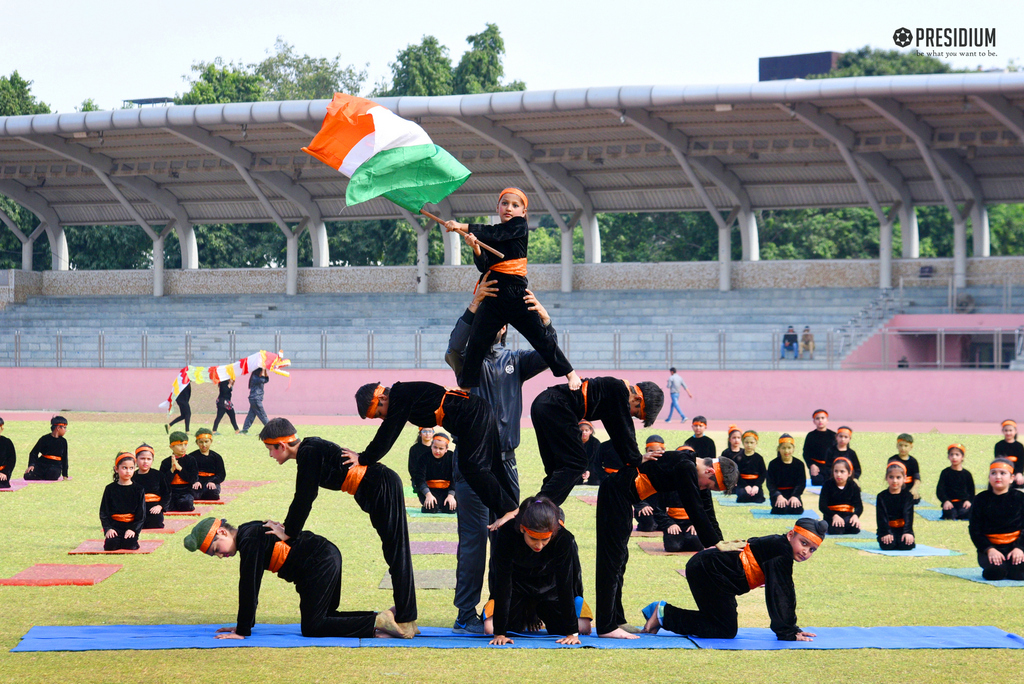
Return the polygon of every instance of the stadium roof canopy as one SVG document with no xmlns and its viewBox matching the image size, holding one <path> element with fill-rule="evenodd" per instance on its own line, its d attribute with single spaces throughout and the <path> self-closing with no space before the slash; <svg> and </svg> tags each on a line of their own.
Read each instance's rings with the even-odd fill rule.
<svg viewBox="0 0 1024 684">
<path fill-rule="evenodd" d="M 582 222 L 589 261 L 600 261 L 596 212 L 711 211 L 726 241 L 732 223 L 738 220 L 746 259 L 757 259 L 757 235 L 752 210 L 775 208 L 870 206 L 884 228 L 900 214 L 906 227 L 916 203 L 949 206 L 960 229 L 968 218 L 975 223 L 975 255 L 987 253 L 986 204 L 1024 202 L 1024 73 L 987 73 L 776 81 L 742 85 L 630 86 L 431 97 L 381 98 L 379 103 L 421 124 L 434 140 L 470 168 L 474 175 L 437 210 L 446 217 L 493 214 L 497 191 L 514 184 L 538 195 L 536 212 L 552 214 L 563 230 Z M 385 199 L 345 206 L 346 178 L 299 150 L 319 128 L 328 100 L 165 107 L 0 118 L 0 192 L 38 215 L 53 242 L 62 225 L 136 224 L 156 239 L 164 226 L 173 226 L 182 240 L 185 267 L 197 267 L 190 224 L 225 222 L 276 222 L 288 236 L 310 230 L 316 266 L 328 264 L 324 221 L 410 217 Z M 904 256 L 916 256 L 916 243 Z"/>
</svg>

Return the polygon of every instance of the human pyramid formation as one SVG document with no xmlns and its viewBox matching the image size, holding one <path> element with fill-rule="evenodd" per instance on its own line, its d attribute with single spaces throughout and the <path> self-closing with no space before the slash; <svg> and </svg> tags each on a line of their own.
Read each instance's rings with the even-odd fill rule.
<svg viewBox="0 0 1024 684">
<path fill-rule="evenodd" d="M 729 426 L 729 447 L 718 457 L 702 416 L 693 420 L 694 437 L 672 452 L 656 434 L 639 451 L 633 420 L 652 426 L 665 400 L 658 385 L 609 377 L 580 379 L 558 346 L 556 332 L 544 307 L 527 288 L 528 200 L 524 192 L 510 187 L 499 193 L 497 226 L 446 223 L 446 229 L 462 233 L 482 274 L 471 304 L 453 329 L 446 358 L 459 379 L 456 389 L 425 382 L 370 383 L 359 388 L 354 397 L 360 417 L 382 421 L 374 438 L 360 453 L 312 435 L 300 440 L 293 424 L 281 416 L 268 421 L 259 436 L 277 463 L 296 462 L 295 495 L 283 523 L 257 520 L 234 527 L 222 518 L 206 518 L 195 525 L 184 541 L 186 549 L 220 557 L 240 556 L 239 609 L 235 627 L 222 629 L 217 638 L 243 638 L 251 634 L 264 570 L 297 585 L 304 637 L 414 637 L 418 631 L 416 598 L 402 479 L 382 463 L 408 422 L 421 428 L 408 465 L 424 511 L 458 512 L 459 546 L 454 633 L 492 633 L 491 645 L 512 644 L 509 634 L 545 629 L 570 646 L 594 629 L 600 637 L 626 639 L 661 630 L 704 638 L 733 638 L 738 633 L 736 596 L 763 585 L 772 629 L 780 640 L 812 640 L 797 624 L 793 563 L 809 559 L 828 534 L 858 533 L 863 509 L 857 480 L 861 475 L 850 428 L 829 431 L 827 412 L 818 410 L 803 450 L 813 484 L 820 484 L 823 521 L 802 516 L 787 533 L 728 543 L 718 525 L 711 491 L 735 492 L 738 502 L 763 502 L 766 487 L 773 514 L 803 514 L 804 464 L 794 457 L 795 440 L 785 433 L 768 468 L 757 451 L 758 433 Z M 975 496 L 971 475 L 961 467 L 966 448 L 953 444 L 937 490 L 946 518 L 970 518 L 970 531 L 987 578 L 1024 578 L 1024 491 L 1024 456 L 1013 421 L 1006 421 L 989 474 L 990 489 Z M 210 458 L 211 433 L 201 429 L 196 435 L 199 451 L 185 456 L 188 435 L 173 432 L 168 456 L 153 487 L 133 485 L 133 477 L 147 482 L 154 451 L 145 445 L 115 458 L 115 480 L 105 491 L 101 516 L 110 548 L 130 548 L 140 526 L 169 508 L 191 509 L 193 498 L 218 492 L 224 465 L 193 465 L 188 459 Z M 394 607 L 383 611 L 340 611 L 341 553 L 332 542 L 303 528 L 321 488 L 352 494 L 378 534 L 393 584 Z M 685 574 L 698 609 L 687 610 L 656 600 L 642 610 L 647 621 L 641 631 L 627 623 L 621 601 L 634 515 L 642 528 L 662 530 L 667 550 L 694 550 Z M 878 495 L 878 541 L 883 548 L 913 548 L 913 504 L 920 499 L 920 471 L 910 452 L 914 438 L 901 434 L 885 474 L 889 488 Z M 521 500 L 515 461 L 522 407 L 522 383 L 548 368 L 568 382 L 543 390 L 530 407 L 545 475 L 539 493 Z M 585 601 L 578 548 L 560 506 L 581 481 L 597 485 L 595 616 Z M 52 435 L 43 437 L 30 456 L 30 467 L 67 477 L 66 421 L 56 416 Z M 512 325 L 529 340 L 534 350 L 509 350 L 503 344 L 507 325 Z M 488 539 L 491 544 L 489 600 L 478 617 Z M 593 421 L 600 421 L 610 437 L 604 446 L 593 435 Z M 501 259 L 481 249 L 481 244 L 503 253 Z M 0 480 L 15 466 L 0 466 Z"/>
</svg>

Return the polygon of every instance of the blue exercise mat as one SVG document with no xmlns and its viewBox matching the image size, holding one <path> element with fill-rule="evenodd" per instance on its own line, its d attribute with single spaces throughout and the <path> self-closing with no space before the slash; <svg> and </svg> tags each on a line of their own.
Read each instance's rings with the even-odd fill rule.
<svg viewBox="0 0 1024 684">
<path fill-rule="evenodd" d="M 1024 649 L 1024 639 L 1018 636 L 990 626 L 963 627 L 907 626 L 903 627 L 848 627 L 822 628 L 806 627 L 805 631 L 816 634 L 814 640 L 809 642 L 791 641 L 779 641 L 770 629 L 741 628 L 735 639 L 703 639 L 691 637 L 700 649 L 727 650 L 766 650 L 799 649 L 823 650 L 872 648 L 881 649 L 946 649 L 991 648 Z"/>
<path fill-rule="evenodd" d="M 294 648 L 311 646 L 353 648 L 360 646 L 359 638 L 314 638 L 302 637 L 299 624 L 258 624 L 253 628 L 251 636 L 241 640 L 214 638 L 218 628 L 233 625 L 206 624 L 202 625 L 122 625 L 58 627 L 52 626 L 33 626 L 11 652 L 46 651 L 144 650 L 233 648 L 238 647 Z"/>
<path fill-rule="evenodd" d="M 715 503 L 718 505 L 728 507 L 741 507 L 760 506 L 764 506 L 766 502 L 737 502 L 734 497 L 730 496 L 727 497 L 723 496 L 715 499 Z"/>
<path fill-rule="evenodd" d="M 849 541 L 838 541 L 837 544 L 879 555 L 894 556 L 920 557 L 935 556 L 958 556 L 963 554 L 959 552 L 925 545 L 918 544 L 913 550 L 882 550 L 878 545 L 877 541 L 873 542 Z"/>
<path fill-rule="evenodd" d="M 816 519 L 820 519 L 820 515 L 816 511 L 805 509 L 803 513 L 797 514 L 772 514 L 771 508 L 752 508 L 750 511 L 754 518 L 763 519 L 761 518 L 788 520 L 790 519 L 795 520 L 806 517 Z"/>
<path fill-rule="evenodd" d="M 874 531 L 861 530 L 856 534 L 845 534 L 841 535 L 837 534 L 829 534 L 827 539 L 831 541 L 856 540 L 876 540 L 876 535 Z"/>
<path fill-rule="evenodd" d="M 422 633 L 411 640 L 399 639 L 360 639 L 360 646 L 375 648 L 401 647 L 454 649 L 475 648 L 512 649 L 555 649 L 578 648 L 617 649 L 697 649 L 691 640 L 682 636 L 670 634 L 668 638 L 651 635 L 639 635 L 640 639 L 633 640 L 611 639 L 602 639 L 593 635 L 580 637 L 581 646 L 567 646 L 555 643 L 559 636 L 550 636 L 545 633 L 534 633 L 528 635 L 509 633 L 514 643 L 506 646 L 489 646 L 490 636 L 453 634 L 450 628 L 428 627 L 420 627 Z"/>
<path fill-rule="evenodd" d="M 982 569 L 979 567 L 971 567 L 967 568 L 929 568 L 929 570 L 935 572 L 979 583 L 986 584 L 997 587 L 1024 587 L 1024 581 L 1016 580 L 1003 580 L 997 581 L 987 580 L 982 577 Z"/>
<path fill-rule="evenodd" d="M 937 508 L 931 509 L 919 509 L 915 508 L 915 515 L 930 521 L 942 521 L 942 509 Z M 967 523 L 966 519 L 957 521 L 952 519 L 948 522 L 962 522 Z"/>
</svg>

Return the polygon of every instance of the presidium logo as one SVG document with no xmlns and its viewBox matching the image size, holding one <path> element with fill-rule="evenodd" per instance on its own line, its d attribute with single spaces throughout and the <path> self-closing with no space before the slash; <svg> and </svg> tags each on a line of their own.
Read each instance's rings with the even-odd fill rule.
<svg viewBox="0 0 1024 684">
<path fill-rule="evenodd" d="M 905 27 L 901 27 L 894 32 L 893 39 L 896 45 L 903 48 L 915 43 L 915 47 L 940 48 L 969 48 L 996 47 L 996 28 L 918 28 L 914 30 Z"/>
</svg>

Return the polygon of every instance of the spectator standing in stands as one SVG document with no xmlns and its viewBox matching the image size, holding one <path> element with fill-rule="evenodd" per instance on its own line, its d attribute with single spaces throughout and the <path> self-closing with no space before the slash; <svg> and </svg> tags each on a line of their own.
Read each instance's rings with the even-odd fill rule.
<svg viewBox="0 0 1024 684">
<path fill-rule="evenodd" d="M 685 422 L 685 416 L 679 407 L 678 400 L 680 389 L 684 390 L 692 400 L 693 396 L 688 389 L 681 377 L 678 375 L 675 367 L 671 367 L 667 385 L 671 399 L 670 411 L 669 416 L 664 420 L 669 423 L 674 411 L 678 412 L 681 422 Z"/>
<path fill-rule="evenodd" d="M 263 407 L 264 390 L 264 386 L 269 380 L 269 372 L 265 369 L 261 368 L 251 373 L 248 383 L 249 391 L 249 402 L 250 406 L 240 434 L 248 434 L 248 429 L 258 417 L 265 427 L 268 420 L 267 415 Z"/>
<path fill-rule="evenodd" d="M 789 326 L 782 339 L 781 352 L 780 359 L 785 359 L 788 351 L 792 351 L 794 360 L 798 357 L 798 336 L 793 326 Z"/>
<path fill-rule="evenodd" d="M 800 338 L 799 349 L 799 354 L 800 358 L 804 358 L 804 353 L 807 352 L 809 360 L 813 360 L 814 356 L 815 345 L 814 336 L 811 332 L 809 326 L 805 326 Z"/>
</svg>

